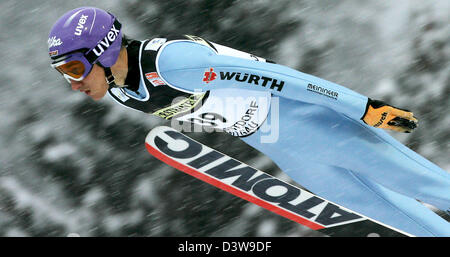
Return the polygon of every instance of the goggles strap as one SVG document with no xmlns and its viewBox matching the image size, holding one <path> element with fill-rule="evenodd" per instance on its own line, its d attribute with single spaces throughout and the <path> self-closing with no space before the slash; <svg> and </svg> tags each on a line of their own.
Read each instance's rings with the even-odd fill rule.
<svg viewBox="0 0 450 257">
<path fill-rule="evenodd" d="M 98 55 L 95 50 L 95 49 L 99 47 L 103 50 L 102 53 L 108 49 L 113 42 L 110 42 L 109 37 L 108 39 L 109 32 L 112 32 L 116 34 L 116 38 L 113 40 L 115 41 L 119 35 L 121 27 L 121 23 L 117 20 L 115 20 L 112 27 L 108 33 L 104 38 L 103 41 L 108 42 L 111 44 L 107 46 L 103 45 L 102 46 L 102 41 L 99 41 L 97 45 L 93 48 L 87 51 L 85 54 L 86 59 L 92 64 L 95 63 L 100 56 L 101 54 Z"/>
</svg>

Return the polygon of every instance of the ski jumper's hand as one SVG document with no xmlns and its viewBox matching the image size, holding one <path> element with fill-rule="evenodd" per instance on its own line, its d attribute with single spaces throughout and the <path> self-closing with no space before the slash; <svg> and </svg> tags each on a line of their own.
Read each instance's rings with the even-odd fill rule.
<svg viewBox="0 0 450 257">
<path fill-rule="evenodd" d="M 379 128 L 388 129 L 400 132 L 409 133 L 417 127 L 418 120 L 414 117 L 412 112 L 403 109 L 397 108 L 387 104 L 382 101 L 377 100 L 373 100 L 369 98 L 365 113 L 361 119 L 367 124 L 371 126 Z"/>
</svg>

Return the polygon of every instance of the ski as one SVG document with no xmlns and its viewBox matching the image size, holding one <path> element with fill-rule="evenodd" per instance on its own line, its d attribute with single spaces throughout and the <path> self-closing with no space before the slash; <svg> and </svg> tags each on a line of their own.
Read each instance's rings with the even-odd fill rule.
<svg viewBox="0 0 450 257">
<path fill-rule="evenodd" d="M 371 236 L 393 237 L 402 236 L 414 236 L 407 233 L 357 213 L 339 205 L 331 202 L 299 187 L 295 186 L 239 161 L 194 140 L 186 135 L 166 126 L 160 126 L 151 130 L 146 137 L 145 144 L 149 153 L 163 162 L 183 172 L 234 195 L 253 203 L 293 221 L 330 236 L 356 236 L 360 237 Z"/>
</svg>

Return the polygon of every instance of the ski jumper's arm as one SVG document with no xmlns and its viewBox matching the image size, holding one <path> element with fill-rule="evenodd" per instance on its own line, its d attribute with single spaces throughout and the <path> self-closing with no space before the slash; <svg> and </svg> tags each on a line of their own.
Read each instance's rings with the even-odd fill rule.
<svg viewBox="0 0 450 257">
<path fill-rule="evenodd" d="M 306 74 L 282 65 L 257 60 L 264 59 L 256 57 L 250 59 L 221 54 L 216 51 L 218 45 L 213 43 L 211 47 L 207 45 L 185 40 L 170 41 L 160 48 L 156 62 L 158 72 L 168 85 L 191 92 L 200 92 L 217 89 L 234 87 L 255 90 L 270 90 L 273 95 L 314 104 L 323 105 L 357 120 L 361 119 L 366 109 L 368 98 L 347 88 L 314 76 Z"/>
<path fill-rule="evenodd" d="M 267 62 L 261 58 L 207 41 L 194 36 L 192 40 L 180 40 L 168 41 L 159 49 L 156 61 L 156 68 L 161 78 L 170 86 L 189 92 L 201 92 L 224 88 L 241 88 L 262 91 L 269 91 L 274 95 L 313 104 L 317 104 L 330 108 L 355 120 L 362 120 L 371 126 L 395 130 L 403 132 L 409 132 L 414 129 L 417 121 L 409 111 L 395 108 L 380 101 L 375 102 L 363 95 L 337 84 L 293 69 L 282 65 Z"/>
</svg>

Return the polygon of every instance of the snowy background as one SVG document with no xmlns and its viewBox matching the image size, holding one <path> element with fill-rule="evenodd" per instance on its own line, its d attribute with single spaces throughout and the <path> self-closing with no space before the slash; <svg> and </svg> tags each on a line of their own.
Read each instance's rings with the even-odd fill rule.
<svg viewBox="0 0 450 257">
<path fill-rule="evenodd" d="M 148 154 L 144 146 L 145 136 L 151 128 L 164 123 L 159 119 L 114 105 L 110 98 L 95 103 L 82 94 L 72 92 L 63 78 L 49 66 L 47 43 L 49 29 L 59 16 L 72 8 L 87 5 L 92 1 L 67 1 L 1 0 L 0 5 L 0 46 L 2 50 L 0 76 L 0 236 L 66 236 L 70 234 L 85 236 L 316 236 L 320 234 L 190 177 L 159 162 Z M 413 134 L 392 134 L 400 141 L 446 170 L 450 171 L 449 145 L 450 133 L 450 61 L 450 2 L 441 0 L 429 1 L 308 0 L 208 1 L 116 1 L 95 1 L 96 6 L 118 15 L 126 34 L 132 38 L 143 39 L 170 33 L 194 34 L 216 42 L 258 55 L 346 86 L 372 98 L 384 100 L 394 105 L 412 110 L 420 120 L 420 127 Z M 278 176 L 280 171 L 270 160 L 238 140 L 226 135 L 197 134 L 192 136 L 257 168 Z"/>
</svg>

